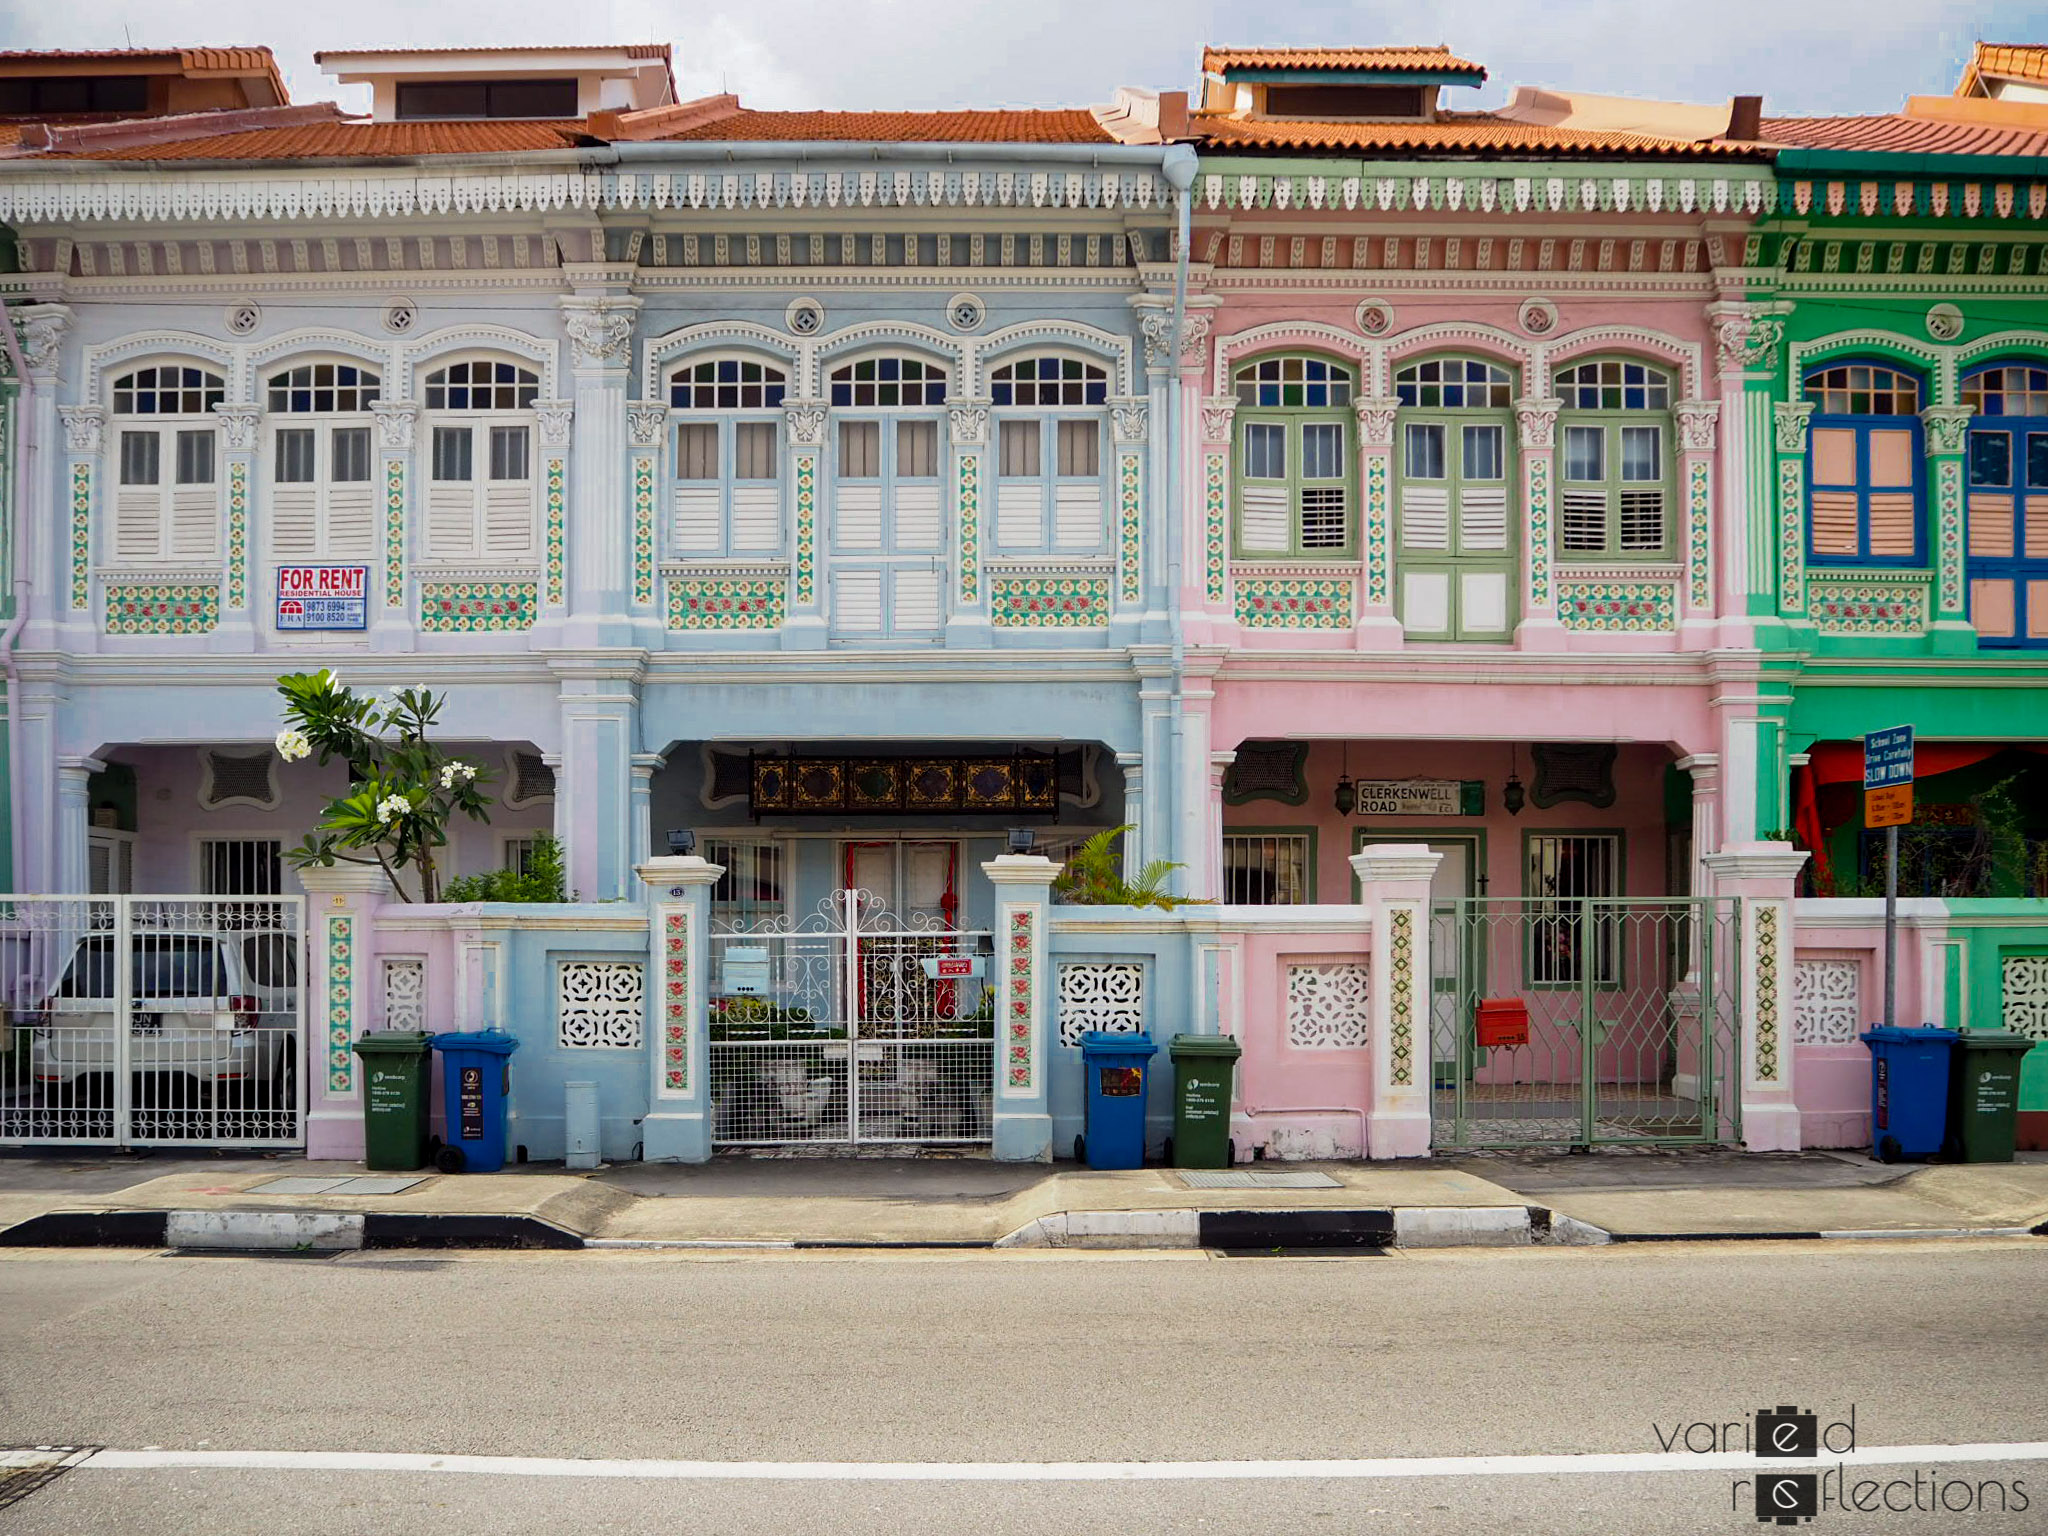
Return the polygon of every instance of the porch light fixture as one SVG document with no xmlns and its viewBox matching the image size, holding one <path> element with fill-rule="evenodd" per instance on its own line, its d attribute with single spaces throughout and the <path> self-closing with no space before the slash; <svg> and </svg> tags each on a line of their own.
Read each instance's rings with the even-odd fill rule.
<svg viewBox="0 0 2048 1536">
<path fill-rule="evenodd" d="M 686 828 L 672 828 L 667 834 L 667 840 L 670 853 L 674 856 L 689 856 L 695 853 L 697 841 L 695 830 Z"/>
<path fill-rule="evenodd" d="M 1510 773 L 1503 788 L 1502 803 L 1505 810 L 1511 815 L 1519 815 L 1526 802 L 1526 791 L 1516 771 L 1514 749 L 1511 745 L 1511 758 Z"/>
<path fill-rule="evenodd" d="M 1035 844 L 1035 832 L 1029 828 L 1011 828 L 1007 834 L 1007 851 L 1014 855 L 1027 855 L 1032 852 Z"/>
<path fill-rule="evenodd" d="M 1342 770 L 1334 792 L 1334 807 L 1340 816 L 1349 817 L 1354 812 L 1357 802 L 1357 793 L 1355 785 L 1348 772 L 1348 741 L 1344 744 Z"/>
</svg>

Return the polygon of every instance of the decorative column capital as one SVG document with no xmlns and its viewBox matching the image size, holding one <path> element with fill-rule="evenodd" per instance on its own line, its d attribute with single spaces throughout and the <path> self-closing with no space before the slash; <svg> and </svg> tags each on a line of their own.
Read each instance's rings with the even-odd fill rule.
<svg viewBox="0 0 2048 1536">
<path fill-rule="evenodd" d="M 956 447 L 980 446 L 988 441 L 991 401 L 979 399 L 956 400 L 948 411 L 951 443 Z"/>
<path fill-rule="evenodd" d="M 90 456 L 99 453 L 106 413 L 102 408 L 95 406 L 58 406 L 58 414 L 65 436 L 66 452 L 73 456 Z"/>
<path fill-rule="evenodd" d="M 1961 454 L 1965 450 L 1969 425 L 1975 408 L 1968 405 L 1935 405 L 1923 409 L 1920 414 L 1925 433 L 1926 452 L 1929 456 Z"/>
<path fill-rule="evenodd" d="M 785 400 L 785 420 L 791 446 L 801 448 L 817 448 L 823 445 L 828 416 L 825 402 L 816 400 Z"/>
<path fill-rule="evenodd" d="M 541 443 L 545 446 L 559 448 L 568 446 L 571 440 L 574 410 L 573 401 L 561 400 L 536 401 L 534 405 Z"/>
<path fill-rule="evenodd" d="M 1786 324 L 1768 308 L 1739 302 L 1709 304 L 1707 312 L 1714 327 L 1719 367 L 1723 373 L 1772 372 L 1777 369 Z"/>
<path fill-rule="evenodd" d="M 215 404 L 213 411 L 220 423 L 223 449 L 228 452 L 248 452 L 255 448 L 257 434 L 263 412 L 256 404 Z"/>
<path fill-rule="evenodd" d="M 1140 314 L 1140 329 L 1148 367 L 1169 366 L 1171 362 L 1173 319 L 1171 307 L 1147 308 Z M 1205 312 L 1189 309 L 1182 317 L 1180 362 L 1183 367 L 1199 362 L 1211 329 L 1211 317 Z"/>
<path fill-rule="evenodd" d="M 571 343 L 573 366 L 579 369 L 623 370 L 630 364 L 634 328 L 641 301 L 630 296 L 609 295 L 597 297 L 575 296 L 561 300 L 564 326 Z"/>
<path fill-rule="evenodd" d="M 1148 429 L 1149 402 L 1142 398 L 1120 398 L 1109 400 L 1115 441 L 1121 444 L 1137 444 L 1145 441 Z"/>
<path fill-rule="evenodd" d="M 373 411 L 377 421 L 380 447 L 389 451 L 408 451 L 414 446 L 414 436 L 420 408 L 416 402 L 380 400 L 374 404 Z"/>
<path fill-rule="evenodd" d="M 1778 403 L 1773 406 L 1776 452 L 1786 455 L 1803 455 L 1807 447 L 1809 421 L 1816 407 L 1812 401 L 1798 401 L 1789 403 Z"/>
<path fill-rule="evenodd" d="M 1231 439 L 1235 412 L 1239 403 L 1235 396 L 1204 397 L 1200 407 L 1202 438 L 1203 442 L 1213 444 L 1227 444 Z"/>
<path fill-rule="evenodd" d="M 662 444 L 670 409 L 664 404 L 657 402 L 636 402 L 627 404 L 626 411 L 629 439 L 633 448 L 656 448 Z"/>
<path fill-rule="evenodd" d="M 725 873 L 724 866 L 713 864 L 696 855 L 652 857 L 635 868 L 635 873 L 650 889 L 657 900 L 665 895 L 676 896 L 693 887 L 708 887 L 715 884 Z"/>
<path fill-rule="evenodd" d="M 1029 854 L 1004 854 L 981 865 L 982 871 L 993 885 L 1012 888 L 1013 898 L 1026 899 L 1043 894 L 1057 877 L 1061 866 L 1043 855 Z"/>
<path fill-rule="evenodd" d="M 1686 400 L 1678 402 L 1676 409 L 1683 449 L 1688 452 L 1709 453 L 1717 448 L 1719 401 Z"/>
<path fill-rule="evenodd" d="M 1525 451 L 1549 451 L 1554 447 L 1557 418 L 1562 408 L 1562 399 L 1542 397 L 1525 397 L 1516 401 L 1514 407 L 1518 429 L 1519 446 Z"/>
<path fill-rule="evenodd" d="M 1397 397 L 1360 397 L 1354 401 L 1359 447 L 1364 450 L 1387 450 L 1393 447 L 1399 402 Z"/>
<path fill-rule="evenodd" d="M 32 377 L 47 379 L 55 374 L 60 359 L 63 340 L 71 324 L 72 311 L 68 305 L 49 303 L 29 306 L 13 312 L 24 364 Z"/>
</svg>

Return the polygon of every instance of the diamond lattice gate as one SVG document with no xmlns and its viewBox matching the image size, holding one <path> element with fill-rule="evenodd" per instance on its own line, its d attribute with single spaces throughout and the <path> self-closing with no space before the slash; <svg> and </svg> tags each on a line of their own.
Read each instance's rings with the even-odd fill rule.
<svg viewBox="0 0 2048 1536">
<path fill-rule="evenodd" d="M 1740 1139 L 1739 904 L 1736 899 L 1572 899 L 1469 898 L 1435 905 L 1432 932 L 1432 1130 L 1438 1148 L 1734 1142 Z"/>
<path fill-rule="evenodd" d="M 715 925 L 711 938 L 710 1060 L 714 1144 L 733 1147 L 811 1145 L 827 1149 L 875 1148 L 893 1145 L 987 1143 L 991 1137 L 995 1057 L 993 998 L 986 977 L 992 945 L 989 933 L 926 926 L 891 915 L 870 892 L 849 889 L 836 893 L 800 924 L 774 920 Z"/>
<path fill-rule="evenodd" d="M 302 1006 L 303 897 L 0 897 L 0 1144 L 283 1146 L 303 1144 L 304 1097 Z"/>
</svg>

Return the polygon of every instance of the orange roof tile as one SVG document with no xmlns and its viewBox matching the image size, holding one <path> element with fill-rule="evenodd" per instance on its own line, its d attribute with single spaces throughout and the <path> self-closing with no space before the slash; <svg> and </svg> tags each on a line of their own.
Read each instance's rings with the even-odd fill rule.
<svg viewBox="0 0 2048 1536">
<path fill-rule="evenodd" d="M 1279 149 L 1471 153 L 1584 154 L 1767 158 L 1767 151 L 1754 144 L 1712 140 L 1695 141 L 1624 132 L 1581 130 L 1508 121 L 1486 114 L 1446 114 L 1431 122 L 1353 122 L 1195 117 L 1191 123 L 1212 149 Z"/>
<path fill-rule="evenodd" d="M 1992 123 L 1929 120 L 1897 114 L 1867 116 L 1763 119 L 1760 130 L 1762 141 L 1782 147 L 1905 153 L 2037 156 L 2048 154 L 2048 127 L 2034 128 Z"/>
<path fill-rule="evenodd" d="M 1447 45 L 1413 47 L 1293 48 L 1247 48 L 1208 46 L 1204 51 L 1202 66 L 1204 74 L 1236 69 L 1259 70 L 1383 70 L 1413 72 L 1485 73 L 1483 66 L 1452 55 Z"/>
<path fill-rule="evenodd" d="M 108 160 L 285 160 L 452 154 L 478 154 L 575 148 L 585 128 L 581 120 L 547 122 L 529 121 L 466 120 L 462 121 L 340 122 L 259 129 L 67 155 L 53 153 L 49 158 Z"/>
<path fill-rule="evenodd" d="M 1084 109 L 937 111 L 760 111 L 741 109 L 719 119 L 658 137 L 667 141 L 845 141 L 1023 143 L 1105 143 L 1114 141 L 1090 112 Z"/>
<path fill-rule="evenodd" d="M 1975 44 L 1972 56 L 1956 89 L 1958 95 L 1970 94 L 1985 76 L 1991 76 L 2033 81 L 2048 81 L 2048 44 L 1994 44 L 1979 41 Z"/>
<path fill-rule="evenodd" d="M 664 59 L 671 57 L 668 44 L 623 44 L 551 45 L 533 46 L 507 45 L 453 47 L 425 46 L 406 48 L 353 48 L 316 51 L 313 56 L 316 62 L 338 57 L 392 57 L 422 54 L 497 54 L 504 53 L 545 54 L 619 52 L 633 58 Z"/>
</svg>

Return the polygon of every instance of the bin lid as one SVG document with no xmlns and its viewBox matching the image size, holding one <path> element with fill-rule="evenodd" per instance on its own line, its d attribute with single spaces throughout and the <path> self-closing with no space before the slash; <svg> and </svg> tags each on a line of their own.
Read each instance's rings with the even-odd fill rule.
<svg viewBox="0 0 2048 1536">
<path fill-rule="evenodd" d="M 1146 1059 L 1156 1053 L 1158 1047 L 1149 1034 L 1143 1031 L 1127 1033 L 1121 1032 L 1087 1031 L 1080 1036 L 1080 1044 L 1084 1057 L 1112 1055 L 1130 1055 Z"/>
<path fill-rule="evenodd" d="M 1957 1031 L 1931 1025 L 1913 1026 L 1886 1026 L 1878 1025 L 1866 1030 L 1860 1037 L 1864 1043 L 1925 1044 L 1952 1043 L 1957 1037 Z"/>
<path fill-rule="evenodd" d="M 1170 1054 L 1174 1058 L 1210 1056 L 1235 1060 L 1241 1055 L 1241 1046 L 1232 1036 L 1183 1034 L 1175 1034 L 1171 1039 Z"/>
<path fill-rule="evenodd" d="M 1958 1034 L 1957 1047 L 1973 1051 L 2025 1053 L 2039 1042 L 2027 1036 L 2000 1029 L 1975 1030 L 1966 1027 Z"/>
<path fill-rule="evenodd" d="M 438 1033 L 432 1036 L 433 1047 L 438 1050 L 469 1050 L 508 1055 L 517 1050 L 519 1042 L 516 1038 L 500 1030 L 491 1029 L 482 1031 Z"/>
<path fill-rule="evenodd" d="M 358 1055 L 424 1055 L 428 1050 L 431 1036 L 425 1031 L 390 1030 L 366 1033 L 352 1042 L 352 1048 Z"/>
</svg>

